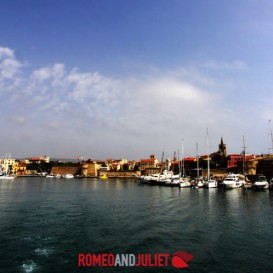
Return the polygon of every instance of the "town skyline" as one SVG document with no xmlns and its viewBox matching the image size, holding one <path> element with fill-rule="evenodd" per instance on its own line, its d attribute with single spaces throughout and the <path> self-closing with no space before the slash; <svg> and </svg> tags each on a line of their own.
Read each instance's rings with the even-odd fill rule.
<svg viewBox="0 0 273 273">
<path fill-rule="evenodd" d="M 184 140 L 185 156 L 194 156 L 198 141 L 200 154 L 206 154 L 206 128 L 209 128 L 210 150 L 215 151 L 222 136 L 227 146 L 228 153 L 239 153 L 243 147 L 242 138 L 244 134 L 248 153 L 272 153 L 268 122 L 273 118 L 272 74 L 273 70 L 273 39 L 271 33 L 273 22 L 273 3 L 269 1 L 207 1 L 156 1 L 152 0 L 142 1 L 109 0 L 101 1 L 48 1 L 44 2 L 11 0 L 3 2 L 0 14 L 0 125 L 2 129 L 0 136 L 0 155 L 11 154 L 17 157 L 48 154 L 55 157 L 79 156 L 97 158 L 142 158 L 154 154 L 160 157 L 160 153 L 170 154 L 180 149 Z"/>
<path fill-rule="evenodd" d="M 172 152 L 165 152 L 164 150 L 160 153 L 161 152 L 155 153 L 147 153 L 143 157 L 137 158 L 136 157 L 132 158 L 128 158 L 119 156 L 115 157 L 95 158 L 88 156 L 86 157 L 82 155 L 60 156 L 52 156 L 46 152 L 44 155 L 32 155 L 20 157 L 12 156 L 9 152 L 4 155 L 0 155 L 0 159 L 19 159 L 17 160 L 25 159 L 38 160 L 38 161 L 46 159 L 47 162 L 60 160 L 67 161 L 71 160 L 75 161 L 82 162 L 90 160 L 95 161 L 105 161 L 116 160 L 137 161 L 149 159 L 153 155 L 159 162 L 163 162 L 167 160 L 176 161 L 180 161 L 184 158 L 191 158 L 204 157 L 208 155 L 207 151 L 211 155 L 219 152 L 227 157 L 230 155 L 244 155 L 242 154 L 249 155 L 257 156 L 264 155 L 269 155 L 273 154 L 272 152 L 262 153 L 254 153 L 248 152 L 246 146 L 242 146 L 240 151 L 228 153 L 227 145 L 225 143 L 222 137 L 217 146 L 217 149 L 213 150 L 207 150 L 203 153 L 199 153 L 197 149 L 195 154 L 182 154 L 185 150 L 184 145 L 177 150 Z M 200 146 L 197 142 L 195 148 Z M 273 150 L 270 147 L 269 150 Z"/>
</svg>

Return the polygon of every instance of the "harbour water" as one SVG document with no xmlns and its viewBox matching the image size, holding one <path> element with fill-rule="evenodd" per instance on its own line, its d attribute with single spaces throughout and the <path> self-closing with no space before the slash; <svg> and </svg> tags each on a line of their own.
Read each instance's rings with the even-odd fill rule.
<svg viewBox="0 0 273 273">
<path fill-rule="evenodd" d="M 0 181 L 0 272 L 15 273 L 88 272 L 226 272 L 248 272 L 271 273 L 273 265 L 273 192 L 268 190 L 256 191 L 237 189 L 230 190 L 218 189 L 184 189 L 145 185 L 137 183 L 136 180 L 124 179 L 101 180 L 97 179 L 58 179 L 17 177 L 14 181 Z M 189 268 L 178 269 L 171 266 L 165 267 L 78 267 L 77 260 L 78 253 L 112 253 L 116 254 L 129 253 L 137 254 L 142 253 L 173 253 L 177 251 L 187 251 L 196 257 L 189 263 Z"/>
</svg>

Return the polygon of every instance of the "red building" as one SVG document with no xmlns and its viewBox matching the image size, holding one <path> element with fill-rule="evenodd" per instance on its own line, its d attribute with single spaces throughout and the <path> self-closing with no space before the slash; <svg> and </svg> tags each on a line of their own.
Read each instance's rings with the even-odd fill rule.
<svg viewBox="0 0 273 273">
<path fill-rule="evenodd" d="M 242 165 L 243 159 L 243 155 L 241 154 L 230 154 L 229 156 L 228 154 L 227 161 L 227 169 L 231 169 L 239 167 L 238 166 L 238 164 Z M 245 160 L 248 161 L 251 159 L 252 159 L 256 156 L 252 155 L 245 155 Z"/>
</svg>

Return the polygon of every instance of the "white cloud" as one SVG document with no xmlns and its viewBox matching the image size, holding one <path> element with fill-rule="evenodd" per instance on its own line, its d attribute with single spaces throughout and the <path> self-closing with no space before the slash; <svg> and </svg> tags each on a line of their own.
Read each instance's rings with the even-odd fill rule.
<svg viewBox="0 0 273 273">
<path fill-rule="evenodd" d="M 12 116 L 8 119 L 11 121 L 16 124 L 22 124 L 26 123 L 26 118 L 23 116 Z"/>
<path fill-rule="evenodd" d="M 62 127 L 62 124 L 60 123 L 63 123 L 57 120 L 51 120 L 53 121 L 49 121 L 48 125 L 47 123 L 48 128 L 56 130 L 54 129 L 58 129 Z"/>
<path fill-rule="evenodd" d="M 205 130 L 208 126 L 211 136 L 212 150 L 216 150 L 221 136 L 226 140 L 232 142 L 234 147 L 241 147 L 241 132 L 232 128 L 243 128 L 249 118 L 249 112 L 242 113 L 241 108 L 232 104 L 227 107 L 224 95 L 217 93 L 219 87 L 225 83 L 205 74 L 197 70 L 184 68 L 173 71 L 160 71 L 150 76 L 123 78 L 109 77 L 97 72 L 82 73 L 76 68 L 67 71 L 64 64 L 55 64 L 35 70 L 28 77 L 20 78 L 16 73 L 23 69 L 12 50 L 0 48 L 0 60 L 13 60 L 20 65 L 14 65 L 14 72 L 1 73 L 3 79 L 9 75 L 9 84 L 12 88 L 13 100 L 5 96 L 3 91 L 8 85 L 2 81 L 2 92 L 1 103 L 9 106 L 0 114 L 9 116 L 13 124 L 21 124 L 22 129 L 19 133 L 23 139 L 30 138 L 35 142 L 35 152 L 30 140 L 27 145 L 31 151 L 38 153 L 39 147 L 47 150 L 42 153 L 59 155 L 71 150 L 88 157 L 99 158 L 121 156 L 137 159 L 151 153 L 172 152 L 180 147 L 183 138 L 188 146 L 185 150 L 188 155 L 194 155 L 196 141 L 200 142 L 200 153 L 205 152 Z M 208 62 L 211 68 L 238 69 L 243 68 L 243 63 L 235 62 L 230 64 L 214 62 Z M 3 134 L 0 139 L 12 147 L 21 147 L 14 144 L 15 139 L 11 139 L 10 145 L 7 142 L 8 136 Z M 0 119 L 0 126 L 5 127 L 4 119 Z M 8 131 L 12 132 L 14 128 L 10 126 Z"/>
<path fill-rule="evenodd" d="M 4 47 L 0 47 L 0 60 L 5 58 L 9 58 L 13 59 L 14 57 L 13 49 L 12 51 L 10 48 Z"/>
<path fill-rule="evenodd" d="M 113 102 L 112 100 L 118 95 L 119 81 L 108 77 L 104 77 L 98 73 L 81 73 L 74 69 L 72 72 L 68 74 L 66 78 L 66 82 L 72 86 L 72 91 L 70 95 L 71 98 L 80 103 L 82 103 L 86 100 L 93 100 L 93 102 L 104 103 L 108 103 Z"/>
<path fill-rule="evenodd" d="M 243 61 L 239 60 L 235 60 L 232 62 L 227 62 L 212 60 L 211 60 L 204 63 L 204 67 L 211 69 L 218 70 L 241 70 L 246 69 L 247 66 L 246 65 Z"/>
<path fill-rule="evenodd" d="M 22 66 L 22 64 L 14 57 L 14 53 L 11 49 L 7 48 L 0 47 L 0 80 L 13 78 Z"/>
<path fill-rule="evenodd" d="M 41 82 L 51 79 L 55 80 L 60 79 L 64 76 L 65 71 L 64 70 L 64 65 L 62 64 L 54 64 L 53 66 L 49 67 L 45 67 L 37 70 L 33 72 L 31 76 L 31 80 Z"/>
</svg>

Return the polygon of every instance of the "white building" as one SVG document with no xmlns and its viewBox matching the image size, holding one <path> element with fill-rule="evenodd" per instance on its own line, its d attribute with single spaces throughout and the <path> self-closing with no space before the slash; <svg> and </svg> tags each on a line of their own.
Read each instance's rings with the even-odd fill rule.
<svg viewBox="0 0 273 273">
<path fill-rule="evenodd" d="M 2 173 L 14 173 L 15 169 L 15 165 L 16 165 L 15 159 L 9 158 L 4 158 L 0 159 L 0 166 Z"/>
</svg>

